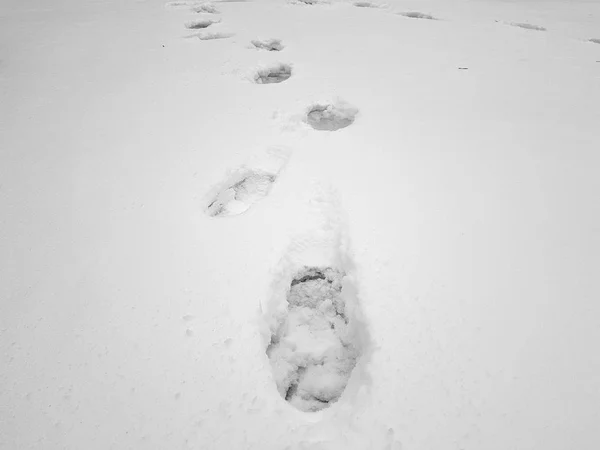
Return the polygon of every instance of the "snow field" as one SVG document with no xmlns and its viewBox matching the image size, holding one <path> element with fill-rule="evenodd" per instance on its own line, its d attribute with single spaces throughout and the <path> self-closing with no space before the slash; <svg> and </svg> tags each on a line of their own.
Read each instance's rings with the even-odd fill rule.
<svg viewBox="0 0 600 450">
<path fill-rule="evenodd" d="M 527 449 L 599 448 L 600 361 L 592 344 L 600 340 L 597 324 L 598 184 L 598 7 L 593 2 L 395 1 L 388 6 L 330 2 L 183 2 L 106 0 L 99 2 L 9 0 L 0 5 L 2 52 L 0 56 L 1 107 L 0 222 L 0 449 L 117 449 L 136 448 L 340 450 Z M 192 35 L 184 24 L 216 17 L 221 20 Z M 294 71 L 268 70 L 285 63 Z"/>
</svg>

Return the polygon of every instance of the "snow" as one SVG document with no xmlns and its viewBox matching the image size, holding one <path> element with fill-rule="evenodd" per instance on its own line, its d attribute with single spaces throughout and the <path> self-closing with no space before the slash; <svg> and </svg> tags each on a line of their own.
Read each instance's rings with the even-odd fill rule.
<svg viewBox="0 0 600 450">
<path fill-rule="evenodd" d="M 600 5 L 595 1 L 400 0 L 357 7 L 352 1 L 298 2 L 267 0 L 210 3 L 160 0 L 42 1 L 6 0 L 0 4 L 0 376 L 0 449 L 121 449 L 132 448 L 257 449 L 599 449 L 600 393 L 599 319 L 600 215 L 598 211 L 600 124 Z M 348 378 L 326 372 L 305 378 L 306 391 L 340 398 L 318 412 L 304 412 L 283 399 L 266 349 L 286 314 L 292 279 L 305 267 L 335 268 L 344 274 L 341 291 L 349 320 L 345 334 L 359 354 Z M 306 117 L 315 106 L 336 105 L 337 98 L 356 109 L 355 121 L 342 128 L 315 131 Z M 285 66 L 289 77 L 277 83 L 254 83 L 261 70 Z M 252 41 L 284 43 L 282 51 L 257 51 Z M 211 215 L 209 205 L 217 196 L 231 214 Z M 188 30 L 185 23 L 213 21 L 207 30 Z M 437 21 L 400 16 L 407 11 L 433 16 Z M 310 334 L 304 344 L 316 351 Z"/>
</svg>

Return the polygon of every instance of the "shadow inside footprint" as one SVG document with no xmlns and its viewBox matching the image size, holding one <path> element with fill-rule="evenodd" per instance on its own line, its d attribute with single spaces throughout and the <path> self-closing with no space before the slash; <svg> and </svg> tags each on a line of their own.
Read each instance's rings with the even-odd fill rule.
<svg viewBox="0 0 600 450">
<path fill-rule="evenodd" d="M 208 27 L 217 22 L 217 21 L 209 19 L 201 19 L 203 20 L 198 20 L 192 21 L 185 23 L 185 27 L 189 29 L 204 29 Z"/>
<path fill-rule="evenodd" d="M 286 64 L 278 64 L 278 65 L 268 68 L 258 70 L 254 77 L 255 83 L 260 84 L 269 84 L 280 83 L 290 78 L 292 73 L 291 66 Z"/>
<path fill-rule="evenodd" d="M 252 40 L 251 42 L 253 46 L 257 49 L 269 51 L 281 51 L 284 47 L 279 39 L 268 39 L 266 40 Z"/>
<path fill-rule="evenodd" d="M 326 408 L 337 402 L 344 391 L 361 353 L 357 344 L 351 308 L 346 304 L 346 298 L 342 293 L 344 272 L 332 267 L 305 267 L 296 273 L 291 282 L 287 296 L 287 313 L 280 318 L 278 327 L 272 336 L 266 352 L 271 364 L 277 388 L 282 398 L 301 411 L 316 412 Z"/>
<path fill-rule="evenodd" d="M 546 31 L 546 28 L 539 26 L 527 23 L 511 23 L 512 26 L 530 30 L 541 31 Z"/>
<path fill-rule="evenodd" d="M 417 12 L 403 12 L 397 14 L 410 18 L 422 19 L 433 20 L 438 20 L 433 16 L 428 14 Z"/>
<path fill-rule="evenodd" d="M 328 104 L 326 105 L 315 105 L 310 108 L 306 117 L 306 121 L 313 129 L 321 131 L 335 131 L 347 127 L 353 123 L 358 111 L 355 107 L 348 106 Z"/>
</svg>

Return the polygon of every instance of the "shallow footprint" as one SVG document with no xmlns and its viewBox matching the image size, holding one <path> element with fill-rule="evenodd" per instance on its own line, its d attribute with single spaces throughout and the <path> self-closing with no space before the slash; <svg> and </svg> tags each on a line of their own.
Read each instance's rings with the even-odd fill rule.
<svg viewBox="0 0 600 450">
<path fill-rule="evenodd" d="M 220 12 L 215 6 L 210 3 L 204 3 L 199 5 L 192 7 L 192 10 L 197 13 L 216 14 L 220 14 Z"/>
<path fill-rule="evenodd" d="M 342 101 L 337 101 L 331 104 L 316 104 L 308 108 L 305 121 L 314 129 L 321 131 L 335 131 L 347 127 L 353 123 L 358 112 L 358 109 Z"/>
<path fill-rule="evenodd" d="M 256 203 L 266 197 L 270 193 L 272 186 L 277 180 L 279 174 L 287 162 L 291 154 L 288 150 L 277 148 L 267 151 L 267 155 L 256 161 L 249 167 L 242 167 L 234 171 L 222 182 L 210 191 L 207 197 L 207 204 L 205 211 L 210 217 L 219 217 L 239 215 L 246 211 Z"/>
<path fill-rule="evenodd" d="M 165 8 L 170 9 L 179 9 L 190 8 L 198 6 L 201 2 L 194 0 L 175 0 L 177 1 L 172 1 L 168 2 L 165 4 Z"/>
<path fill-rule="evenodd" d="M 196 20 L 185 23 L 186 28 L 195 30 L 198 29 L 204 29 L 214 24 L 219 22 L 219 20 L 207 19 L 203 19 L 201 20 Z"/>
<path fill-rule="evenodd" d="M 527 23 L 511 23 L 510 25 L 512 26 L 530 30 L 541 31 L 546 31 L 546 28 L 539 26 Z"/>
<path fill-rule="evenodd" d="M 276 39 L 272 39 L 258 40 L 252 40 L 251 43 L 253 47 L 260 50 L 273 51 L 279 51 L 283 50 L 284 46 L 282 44 L 280 39 Z"/>
<path fill-rule="evenodd" d="M 316 5 L 321 3 L 325 3 L 325 1 L 323 0 L 292 0 L 291 3 L 296 4 L 300 4 L 312 6 L 312 5 Z"/>
<path fill-rule="evenodd" d="M 403 13 L 398 13 L 399 15 L 410 18 L 422 19 L 433 20 L 438 20 L 433 16 L 428 14 L 417 12 L 401 12 Z"/>
<path fill-rule="evenodd" d="M 205 41 L 210 40 L 214 40 L 225 39 L 233 37 L 236 33 L 218 32 L 207 32 L 209 33 L 204 33 L 198 34 L 194 36 L 201 40 Z"/>
<path fill-rule="evenodd" d="M 356 7 L 365 8 L 379 8 L 379 5 L 373 3 L 368 1 L 357 1 L 352 4 Z"/>
</svg>

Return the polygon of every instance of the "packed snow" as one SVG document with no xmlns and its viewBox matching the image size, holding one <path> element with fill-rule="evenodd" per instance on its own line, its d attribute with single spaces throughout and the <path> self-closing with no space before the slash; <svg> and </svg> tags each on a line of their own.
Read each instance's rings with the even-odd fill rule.
<svg viewBox="0 0 600 450">
<path fill-rule="evenodd" d="M 0 449 L 405 450 L 600 449 L 600 286 L 600 3 L 592 0 L 260 0 L 207 2 L 188 0 L 3 0 L 0 13 Z"/>
</svg>

